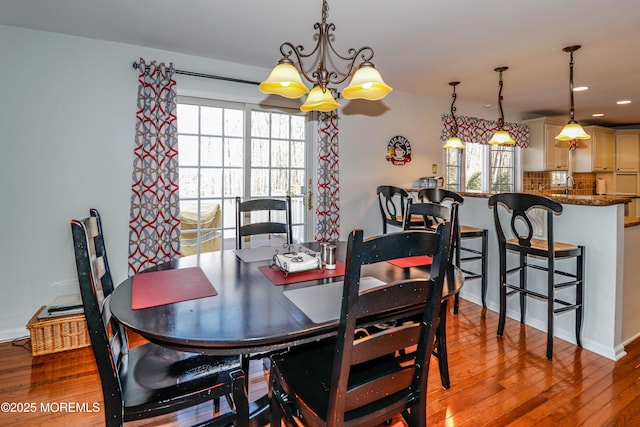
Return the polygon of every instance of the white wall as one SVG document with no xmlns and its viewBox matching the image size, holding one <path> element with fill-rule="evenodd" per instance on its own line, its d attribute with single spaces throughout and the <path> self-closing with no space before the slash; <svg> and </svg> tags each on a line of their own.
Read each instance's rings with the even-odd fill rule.
<svg viewBox="0 0 640 427">
<path fill-rule="evenodd" d="M 140 58 L 176 63 L 176 68 L 258 81 L 266 76 L 269 70 L 117 43 L 0 26 L 0 98 L 0 136 L 3 164 L 0 170 L 0 276 L 0 340 L 28 335 L 25 325 L 36 310 L 56 296 L 78 292 L 70 231 L 69 219 L 87 216 L 89 208 L 97 208 L 102 215 L 111 268 L 115 283 L 122 281 L 127 274 L 128 224 L 137 91 L 137 73 L 130 65 Z M 409 184 L 420 176 L 431 175 L 431 164 L 435 162 L 442 173 L 442 153 L 440 140 L 440 113 L 448 112 L 450 100 L 394 92 L 381 103 L 346 102 L 340 113 L 341 233 L 345 237 L 352 228 L 362 227 L 368 235 L 380 233 L 379 213 L 375 201 L 375 187 L 380 184 Z M 258 103 L 265 100 L 254 86 L 177 75 L 179 94 Z M 405 166 L 394 166 L 385 160 L 386 146 L 389 139 L 399 133 L 411 141 L 413 161 Z M 497 118 L 496 108 L 486 109 L 457 101 L 458 114 Z"/>
</svg>

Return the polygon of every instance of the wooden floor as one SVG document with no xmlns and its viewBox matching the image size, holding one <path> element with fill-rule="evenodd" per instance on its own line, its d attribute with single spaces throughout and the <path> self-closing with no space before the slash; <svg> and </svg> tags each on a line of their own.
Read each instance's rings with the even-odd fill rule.
<svg viewBox="0 0 640 427">
<path fill-rule="evenodd" d="M 448 318 L 449 357 L 452 386 L 450 390 L 441 389 L 436 360 L 431 362 L 428 398 L 428 420 L 430 426 L 579 426 L 640 426 L 640 339 L 626 347 L 629 354 L 617 363 L 560 340 L 555 340 L 554 361 L 545 359 L 545 334 L 508 319 L 504 337 L 496 337 L 497 315 L 461 299 L 460 314 Z M 103 412 L 88 412 L 102 406 L 102 396 L 94 359 L 89 348 L 33 358 L 25 348 L 3 342 L 0 346 L 0 426 L 75 426 L 100 425 L 104 423 Z M 130 425 L 188 425 L 209 414 L 210 407 L 202 406 L 193 410 L 155 420 L 135 423 Z M 255 398 L 267 390 L 260 364 L 256 362 L 250 373 L 250 397 Z M 63 409 L 67 403 L 89 410 L 75 413 Z M 21 413 L 7 412 L 4 401 L 8 403 Z M 405 426 L 399 418 L 394 418 L 393 427 Z"/>
</svg>

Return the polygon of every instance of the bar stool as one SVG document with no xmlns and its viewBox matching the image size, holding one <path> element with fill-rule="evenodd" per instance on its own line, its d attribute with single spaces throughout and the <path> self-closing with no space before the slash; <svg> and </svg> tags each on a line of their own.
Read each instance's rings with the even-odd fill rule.
<svg viewBox="0 0 640 427">
<path fill-rule="evenodd" d="M 543 196 L 521 193 L 503 193 L 494 195 L 488 200 L 489 207 L 493 209 L 495 226 L 499 244 L 500 304 L 499 322 L 497 334 L 502 337 L 505 325 L 507 297 L 514 294 L 520 294 L 520 322 L 524 324 L 526 311 L 526 298 L 531 297 L 547 301 L 547 359 L 552 360 L 554 315 L 572 310 L 575 311 L 575 327 L 577 346 L 582 347 L 580 338 L 582 321 L 584 261 L 584 246 L 554 241 L 553 224 L 554 213 L 561 213 L 563 209 L 561 204 Z M 527 273 L 529 268 L 546 271 L 547 275 L 546 293 L 528 288 Z M 546 239 L 534 238 L 534 222 L 542 222 L 532 216 L 533 208 L 541 209 L 543 214 L 546 213 Z M 575 273 L 557 269 L 556 260 L 571 259 L 576 259 Z M 519 263 L 515 268 L 507 269 L 507 252 L 519 254 Z M 569 301 L 570 298 L 561 297 L 555 292 L 570 288 L 575 288 L 575 301 Z M 501 222 L 501 216 L 505 219 L 509 218 L 511 235 L 516 237 L 506 239 L 505 234 L 506 228 Z M 547 260 L 546 266 L 528 262 L 530 256 L 543 258 Z M 517 284 L 507 283 L 508 277 L 514 273 L 518 273 L 519 279 Z M 571 279 L 563 283 L 556 281 L 556 275 Z"/>
<path fill-rule="evenodd" d="M 428 201 L 432 203 L 442 204 L 444 202 L 449 202 L 455 207 L 454 212 L 453 224 L 454 230 L 454 261 L 463 273 L 466 281 L 474 279 L 481 279 L 481 296 L 483 308 L 487 308 L 486 300 L 487 286 L 487 262 L 488 230 L 470 226 L 460 225 L 458 215 L 458 208 L 464 201 L 463 197 L 458 194 L 458 193 L 440 188 L 429 188 L 420 190 L 417 197 L 420 202 Z M 481 238 L 481 247 L 478 251 L 478 249 L 462 245 L 463 240 Z M 480 270 L 472 270 L 467 266 L 463 268 L 462 263 L 467 263 L 473 261 L 480 261 Z M 457 293 L 454 302 L 454 314 L 458 314 L 459 300 L 459 296 Z"/>
</svg>

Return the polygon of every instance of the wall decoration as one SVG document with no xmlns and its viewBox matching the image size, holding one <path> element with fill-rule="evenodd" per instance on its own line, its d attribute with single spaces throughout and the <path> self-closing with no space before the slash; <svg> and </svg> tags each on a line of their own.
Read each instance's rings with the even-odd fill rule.
<svg viewBox="0 0 640 427">
<path fill-rule="evenodd" d="M 391 162 L 395 165 L 403 165 L 411 161 L 411 147 L 409 141 L 405 137 L 398 135 L 391 138 L 387 146 L 386 160 Z"/>
</svg>

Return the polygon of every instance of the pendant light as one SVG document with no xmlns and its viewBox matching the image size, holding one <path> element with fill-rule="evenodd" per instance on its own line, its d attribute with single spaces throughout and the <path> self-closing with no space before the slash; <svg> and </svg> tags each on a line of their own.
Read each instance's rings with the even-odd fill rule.
<svg viewBox="0 0 640 427">
<path fill-rule="evenodd" d="M 362 99 L 376 101 L 385 97 L 393 89 L 383 81 L 382 77 L 371 61 L 374 53 L 371 47 L 365 46 L 358 49 L 350 48 L 347 55 L 338 54 L 333 46 L 335 25 L 327 22 L 329 6 L 327 0 L 323 0 L 321 22 L 316 22 L 314 27 L 317 31 L 313 38 L 317 43 L 307 55 L 303 46 L 287 42 L 281 43 L 280 50 L 282 57 L 267 79 L 259 85 L 259 91 L 268 94 L 274 94 L 289 98 L 299 98 L 308 93 L 307 101 L 300 107 L 303 112 L 312 111 L 331 112 L 341 105 L 335 100 L 340 96 L 336 86 L 341 84 L 351 77 L 349 85 L 342 92 L 344 99 Z M 333 65 L 341 61 L 346 62 L 344 72 Z M 313 86 L 311 92 L 304 82 L 303 78 Z"/>
<path fill-rule="evenodd" d="M 450 136 L 447 140 L 443 148 L 448 149 L 464 149 L 464 145 L 461 140 L 458 136 L 458 127 L 457 120 L 455 114 L 456 109 L 454 105 L 456 100 L 457 96 L 455 90 L 456 86 L 461 82 L 455 81 L 449 83 L 453 88 L 451 108 L 451 115 L 453 119 L 453 125 L 450 132 Z"/>
<path fill-rule="evenodd" d="M 579 139 L 588 139 L 592 137 L 585 132 L 581 125 L 574 119 L 574 93 L 573 70 L 574 62 L 573 57 L 573 53 L 582 47 L 579 45 L 564 47 L 562 51 L 570 53 L 570 118 L 568 124 L 564 126 L 564 127 L 559 135 L 554 138 L 560 141 L 573 141 Z"/>
<path fill-rule="evenodd" d="M 504 66 L 493 69 L 494 71 L 499 72 L 499 88 L 498 101 L 499 105 L 500 117 L 498 120 L 498 129 L 491 138 L 488 143 L 492 145 L 514 145 L 515 142 L 508 132 L 504 128 L 504 114 L 502 106 L 502 102 L 503 98 L 502 93 L 503 86 L 502 73 L 508 69 L 508 67 Z"/>
</svg>

